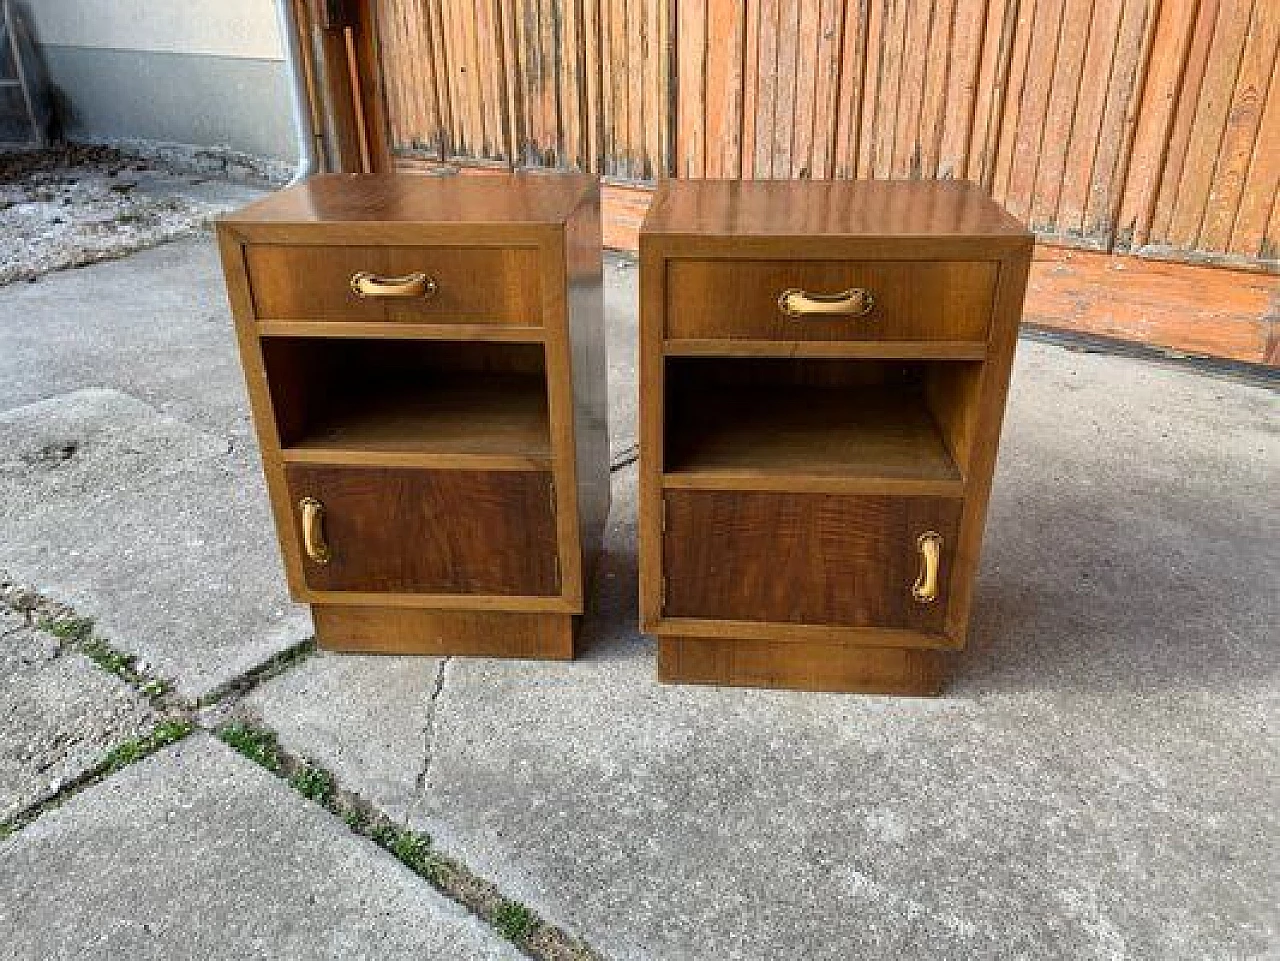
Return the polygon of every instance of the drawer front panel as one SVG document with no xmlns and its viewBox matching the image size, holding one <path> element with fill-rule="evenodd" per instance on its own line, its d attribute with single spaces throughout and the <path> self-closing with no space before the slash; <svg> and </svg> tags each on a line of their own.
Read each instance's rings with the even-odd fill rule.
<svg viewBox="0 0 1280 961">
<path fill-rule="evenodd" d="M 986 341 L 998 266 L 996 262 L 894 261 L 776 261 L 674 260 L 668 262 L 667 337 L 675 339 L 719 338 L 794 341 L 895 340 Z M 787 290 L 800 290 L 809 295 L 828 296 L 851 290 L 867 291 L 873 303 L 864 315 L 814 314 L 796 318 L 782 312 L 778 298 Z"/>
<path fill-rule="evenodd" d="M 775 493 L 740 491 L 668 491 L 665 495 L 666 523 L 663 552 L 666 597 L 662 615 L 669 617 L 910 629 L 940 634 L 943 629 L 962 501 L 948 498 Z M 937 599 L 924 604 L 911 593 L 923 563 L 918 537 L 931 530 L 942 536 Z"/>
<path fill-rule="evenodd" d="M 521 326 L 541 326 L 541 295 L 537 251 L 529 248 L 353 247 L 249 245 L 245 255 L 258 320 L 372 321 L 439 323 L 478 323 Z M 353 275 L 364 272 L 382 278 L 399 278 L 423 273 L 435 286 L 427 296 L 361 296 L 351 289 Z"/>
<path fill-rule="evenodd" d="M 306 585 L 313 590 L 478 595 L 551 596 L 559 594 L 556 530 L 551 473 L 540 471 L 437 470 L 296 465 L 285 468 L 293 511 L 293 537 L 301 555 Z M 321 516 L 310 537 L 313 550 L 318 544 L 331 553 L 327 563 L 318 563 L 309 556 L 301 502 L 307 497 L 321 504 Z"/>
</svg>

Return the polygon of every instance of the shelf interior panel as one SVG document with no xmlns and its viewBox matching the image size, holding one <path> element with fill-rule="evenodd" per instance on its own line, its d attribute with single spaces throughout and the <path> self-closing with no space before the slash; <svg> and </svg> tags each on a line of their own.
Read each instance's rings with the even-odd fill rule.
<svg viewBox="0 0 1280 961">
<path fill-rule="evenodd" d="M 775 391 L 765 384 L 728 386 L 723 384 L 685 399 L 669 413 L 664 467 L 668 474 L 720 473 L 741 475 L 869 478 L 959 484 L 962 478 L 921 391 L 910 386 L 874 387 L 789 386 Z"/>
<path fill-rule="evenodd" d="M 431 380 L 417 385 L 397 384 L 381 390 L 367 390 L 345 397 L 343 403 L 332 405 L 286 451 L 286 460 L 292 452 L 359 451 L 421 454 L 510 456 L 550 462 L 551 447 L 545 389 L 541 377 L 512 375 Z"/>
</svg>

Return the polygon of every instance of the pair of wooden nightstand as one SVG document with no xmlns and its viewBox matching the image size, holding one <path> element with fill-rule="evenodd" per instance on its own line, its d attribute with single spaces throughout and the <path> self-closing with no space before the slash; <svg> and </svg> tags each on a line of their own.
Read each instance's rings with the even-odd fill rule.
<svg viewBox="0 0 1280 961">
<path fill-rule="evenodd" d="M 659 674 L 666 680 L 902 693 L 935 693 L 943 682 L 946 652 L 962 648 L 1031 247 L 1031 236 L 973 186 L 952 183 L 680 182 L 660 185 L 640 239 L 640 587 L 642 627 L 659 638 Z M 609 505 L 598 189 L 593 180 L 575 175 L 516 174 L 496 177 L 330 176 L 315 178 L 220 221 L 220 240 L 244 366 L 291 590 L 312 605 L 320 643 L 341 650 L 572 657 L 573 631 Z"/>
</svg>

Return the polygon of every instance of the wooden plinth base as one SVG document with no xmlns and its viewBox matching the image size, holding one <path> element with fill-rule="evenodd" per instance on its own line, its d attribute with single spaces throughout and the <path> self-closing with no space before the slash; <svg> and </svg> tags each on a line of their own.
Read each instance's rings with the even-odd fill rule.
<svg viewBox="0 0 1280 961">
<path fill-rule="evenodd" d="M 658 677 L 665 682 L 779 688 L 813 691 L 851 692 L 896 695 L 939 695 L 946 675 L 947 652 L 925 649 L 855 647 L 847 644 L 801 641 L 766 641 L 663 636 L 658 638 Z"/>
<path fill-rule="evenodd" d="M 313 605 L 312 610 L 318 644 L 324 649 L 352 653 L 368 653 L 478 656 L 566 660 L 574 658 L 574 616 L 566 614 L 456 611 L 356 606 Z"/>
</svg>

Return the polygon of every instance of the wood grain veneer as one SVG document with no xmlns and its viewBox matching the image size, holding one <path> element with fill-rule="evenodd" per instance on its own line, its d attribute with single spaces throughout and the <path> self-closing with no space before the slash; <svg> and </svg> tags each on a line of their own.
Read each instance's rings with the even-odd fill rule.
<svg viewBox="0 0 1280 961">
<path fill-rule="evenodd" d="M 583 611 L 585 586 L 599 551 L 609 499 L 598 184 L 581 175 L 519 175 L 441 180 L 410 175 L 322 175 L 219 220 L 218 238 L 246 381 L 289 587 L 295 599 L 312 603 L 319 641 L 332 649 L 556 658 L 573 656 L 573 622 Z M 424 272 L 438 284 L 434 295 L 415 298 L 360 298 L 349 289 L 356 270 L 388 275 Z M 311 524 L 311 550 L 303 536 L 302 501 L 321 504 L 319 527 Z M 330 552 L 315 551 L 316 536 Z"/>
<path fill-rule="evenodd" d="M 642 628 L 659 637 L 659 675 L 667 681 L 926 694 L 941 690 L 949 652 L 963 647 L 1032 242 L 1031 236 L 977 188 L 962 183 L 766 182 L 679 181 L 660 185 L 640 235 L 640 603 Z M 821 295 L 859 286 L 872 292 L 876 306 L 863 317 L 789 317 L 777 304 L 783 290 L 793 287 Z M 939 538 L 936 590 L 930 598 L 916 590 L 934 537 Z"/>
</svg>

